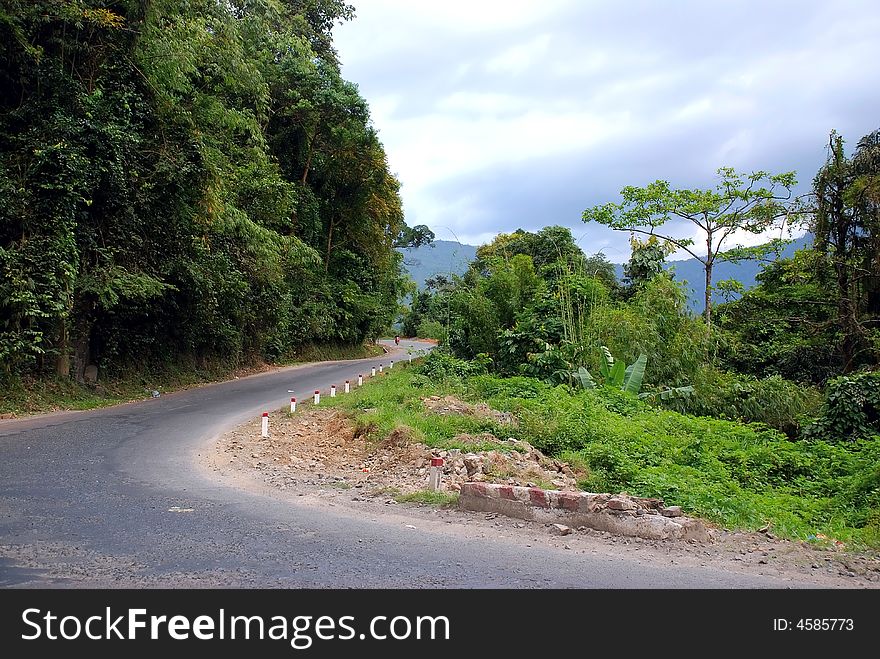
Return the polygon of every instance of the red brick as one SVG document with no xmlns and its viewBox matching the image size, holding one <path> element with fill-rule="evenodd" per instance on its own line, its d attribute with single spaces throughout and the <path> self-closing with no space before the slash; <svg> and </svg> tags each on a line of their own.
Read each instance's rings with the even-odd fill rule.
<svg viewBox="0 0 880 659">
<path fill-rule="evenodd" d="M 515 500 L 514 490 L 512 486 L 506 485 L 499 487 L 500 498 L 510 500 Z"/>
<path fill-rule="evenodd" d="M 476 496 L 484 498 L 488 498 L 488 492 L 486 484 L 482 483 L 463 483 L 461 493 L 473 496 Z"/>
<path fill-rule="evenodd" d="M 578 494 L 574 493 L 561 492 L 558 496 L 558 500 L 560 508 L 571 511 L 577 511 L 580 498 Z"/>
<path fill-rule="evenodd" d="M 548 503 L 546 493 L 543 489 L 535 488 L 529 488 L 529 494 L 531 503 L 534 505 L 545 508 L 548 507 Z"/>
</svg>

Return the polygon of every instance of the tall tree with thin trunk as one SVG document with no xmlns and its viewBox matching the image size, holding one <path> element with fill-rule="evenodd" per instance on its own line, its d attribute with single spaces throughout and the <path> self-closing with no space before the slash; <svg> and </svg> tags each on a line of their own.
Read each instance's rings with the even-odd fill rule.
<svg viewBox="0 0 880 659">
<path fill-rule="evenodd" d="M 584 222 L 594 221 L 616 230 L 655 236 L 685 251 L 701 263 L 705 273 L 703 314 L 707 324 L 711 324 L 712 315 L 711 300 L 714 265 L 720 260 L 736 261 L 762 258 L 785 242 L 777 238 L 758 248 L 737 247 L 724 251 L 737 232 L 760 234 L 784 227 L 788 218 L 799 213 L 800 204 L 793 196 L 793 188 L 796 184 L 795 172 L 776 174 L 760 171 L 747 174 L 738 173 L 732 168 L 725 167 L 717 170 L 719 181 L 714 189 L 672 189 L 667 181 L 658 180 L 645 187 L 627 186 L 621 190 L 623 201 L 596 206 L 583 211 Z M 686 236 L 688 225 L 693 225 L 690 230 L 691 236 L 697 230 L 706 247 L 697 250 L 694 239 Z M 660 228 L 673 227 L 678 230 L 677 234 L 671 231 L 659 232 Z"/>
<path fill-rule="evenodd" d="M 872 133 L 861 140 L 852 159 L 845 157 L 843 138 L 833 130 L 830 136 L 826 162 L 814 179 L 816 206 L 811 228 L 815 236 L 814 248 L 829 261 L 836 276 L 837 324 L 842 336 L 840 351 L 842 372 L 850 372 L 866 361 L 871 342 L 869 336 L 871 325 L 877 325 L 876 314 L 880 311 L 876 293 L 880 285 L 880 182 L 880 132 Z"/>
</svg>

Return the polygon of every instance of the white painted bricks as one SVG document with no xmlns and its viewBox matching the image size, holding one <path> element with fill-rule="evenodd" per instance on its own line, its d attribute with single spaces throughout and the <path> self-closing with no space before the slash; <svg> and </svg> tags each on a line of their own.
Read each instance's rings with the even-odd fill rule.
<svg viewBox="0 0 880 659">
<path fill-rule="evenodd" d="M 269 418 L 268 420 L 268 412 L 263 412 L 262 416 L 261 425 L 261 436 L 264 438 L 268 438 L 269 434 L 268 429 Z"/>
<path fill-rule="evenodd" d="M 549 523 L 563 523 L 569 526 L 583 526 L 620 535 L 641 537 L 651 539 L 679 539 L 703 541 L 711 540 L 709 532 L 700 519 L 684 517 L 667 518 L 663 513 L 669 509 L 661 507 L 657 499 L 643 499 L 619 495 L 572 492 L 526 487 L 472 482 L 461 485 L 459 507 L 466 510 L 497 513 L 517 518 Z"/>
</svg>

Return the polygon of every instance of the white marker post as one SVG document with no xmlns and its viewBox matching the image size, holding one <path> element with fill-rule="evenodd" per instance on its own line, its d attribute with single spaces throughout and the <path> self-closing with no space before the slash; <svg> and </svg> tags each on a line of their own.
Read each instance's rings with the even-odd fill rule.
<svg viewBox="0 0 880 659">
<path fill-rule="evenodd" d="M 382 373 L 383 371 L 383 364 L 380 363 L 379 368 L 379 372 Z"/>
<path fill-rule="evenodd" d="M 393 368 L 394 362 L 392 361 L 394 360 L 390 361 L 389 370 Z"/>
<path fill-rule="evenodd" d="M 411 363 L 412 361 L 412 355 L 410 352 L 408 355 L 408 362 Z"/>
<path fill-rule="evenodd" d="M 268 430 L 268 425 L 269 421 L 268 416 L 268 412 L 263 412 L 262 417 L 261 436 L 264 438 L 268 438 L 269 435 Z"/>
<path fill-rule="evenodd" d="M 439 490 L 443 462 L 443 458 L 436 457 L 432 457 L 431 462 L 429 478 L 429 488 L 433 491 Z"/>
<path fill-rule="evenodd" d="M 350 383 L 347 379 L 344 384 L 344 393 L 348 394 L 349 392 L 350 394 Z"/>
<path fill-rule="evenodd" d="M 293 413 L 296 411 L 296 399 L 295 397 L 291 397 L 290 402 L 290 412 Z"/>
<path fill-rule="evenodd" d="M 313 401 L 316 406 L 320 403 L 320 392 L 319 390 L 315 390 L 314 395 L 314 399 Z"/>
<path fill-rule="evenodd" d="M 363 376 L 364 375 L 360 374 L 358 376 L 358 387 L 363 386 Z"/>
<path fill-rule="evenodd" d="M 371 369 L 371 377 L 375 377 L 376 373 L 376 369 L 377 368 L 373 367 Z"/>
<path fill-rule="evenodd" d="M 336 386 L 335 384 L 330 386 L 330 397 L 335 397 L 336 395 Z"/>
</svg>

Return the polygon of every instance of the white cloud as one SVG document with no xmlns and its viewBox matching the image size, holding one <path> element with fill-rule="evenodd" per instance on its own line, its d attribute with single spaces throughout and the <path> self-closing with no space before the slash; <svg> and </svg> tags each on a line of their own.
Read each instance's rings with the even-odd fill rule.
<svg viewBox="0 0 880 659">
<path fill-rule="evenodd" d="M 803 1 L 789 6 L 740 1 L 724 9 L 700 2 L 683 2 L 670 9 L 657 2 L 585 3 L 572 0 L 542 0 L 413 2 L 409 0 L 353 0 L 358 18 L 336 30 L 336 40 L 345 76 L 357 83 L 369 102 L 392 168 L 404 184 L 401 191 L 408 222 L 451 227 L 465 243 L 536 222 L 568 224 L 588 244 L 628 254 L 625 234 L 608 235 L 595 226 L 579 224 L 579 209 L 614 199 L 619 188 L 665 178 L 675 187 L 712 187 L 716 167 L 728 165 L 743 169 L 796 170 L 806 186 L 822 161 L 828 132 L 836 127 L 851 143 L 880 124 L 880 69 L 869 64 L 880 60 L 880 5 L 871 0 Z"/>
<path fill-rule="evenodd" d="M 543 60 L 547 55 L 551 47 L 551 35 L 543 34 L 525 43 L 514 45 L 488 60 L 485 65 L 485 69 L 490 73 L 513 74 L 520 74 L 530 69 L 541 68 L 544 64 Z"/>
</svg>

